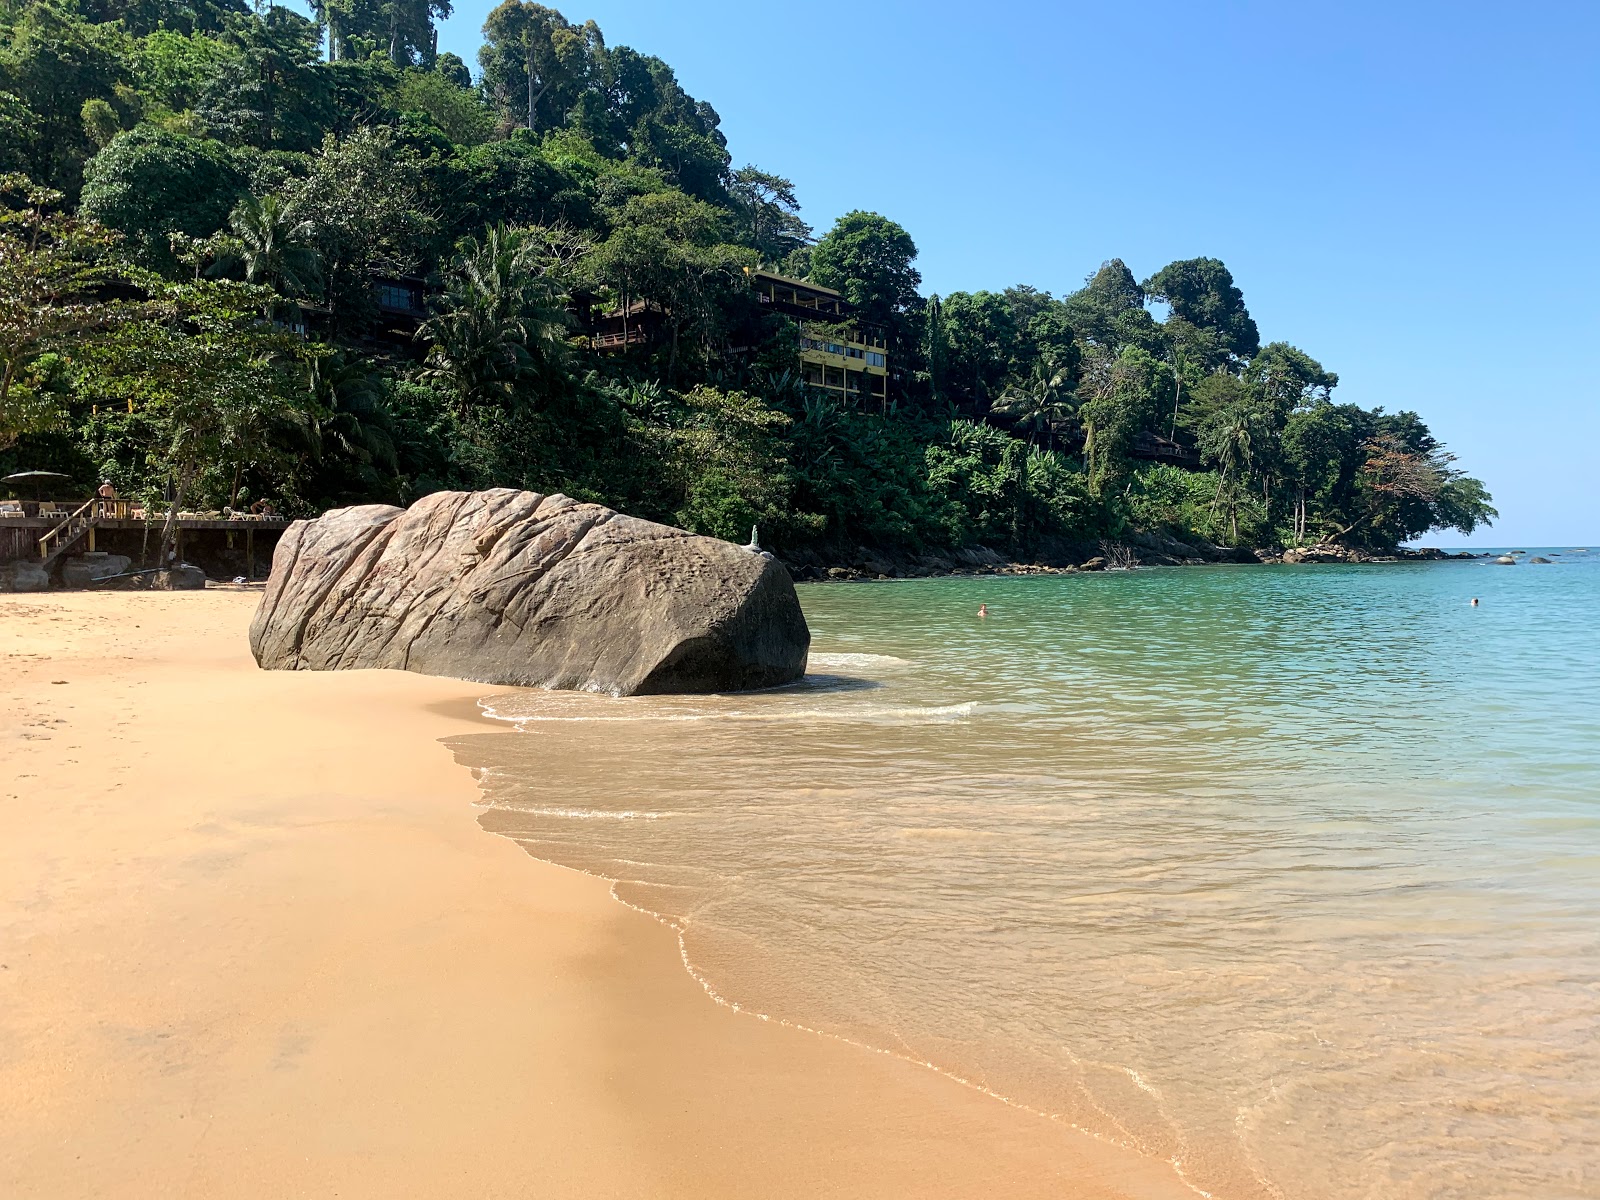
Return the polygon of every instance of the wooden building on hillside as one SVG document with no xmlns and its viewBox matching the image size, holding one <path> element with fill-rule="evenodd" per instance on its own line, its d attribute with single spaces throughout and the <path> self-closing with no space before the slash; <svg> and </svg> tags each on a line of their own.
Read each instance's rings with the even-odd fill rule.
<svg viewBox="0 0 1600 1200">
<path fill-rule="evenodd" d="M 746 268 L 758 312 L 781 314 L 797 322 L 800 328 L 798 368 L 806 384 L 833 394 L 837 399 L 860 403 L 882 403 L 886 397 L 888 360 L 885 331 L 855 319 L 850 304 L 834 290 L 767 271 Z M 623 351 L 652 343 L 661 336 L 668 317 L 656 304 L 635 300 L 629 305 L 594 314 L 585 304 L 578 315 L 589 328 L 592 347 L 607 351 Z"/>
<path fill-rule="evenodd" d="M 758 304 L 796 320 L 800 326 L 800 368 L 806 384 L 834 393 L 838 399 L 880 402 L 885 398 L 888 372 L 886 336 L 882 329 L 853 319 L 851 306 L 837 291 L 763 270 L 747 270 Z"/>
</svg>

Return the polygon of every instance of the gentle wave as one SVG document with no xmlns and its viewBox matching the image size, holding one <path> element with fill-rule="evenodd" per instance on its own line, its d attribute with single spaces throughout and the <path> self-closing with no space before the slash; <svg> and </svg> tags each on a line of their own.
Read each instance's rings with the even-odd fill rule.
<svg viewBox="0 0 1600 1200">
<path fill-rule="evenodd" d="M 889 668 L 911 666 L 910 660 L 889 655 L 866 653 L 811 653 L 808 662 L 808 670 L 835 670 Z"/>
<path fill-rule="evenodd" d="M 764 711 L 734 710 L 683 712 L 637 710 L 618 712 L 580 712 L 561 711 L 509 712 L 485 705 L 483 712 L 487 718 L 519 725 L 548 723 L 696 723 L 700 722 L 776 724 L 799 723 L 811 724 L 828 723 L 883 725 L 910 724 L 933 724 L 963 721 L 972 717 L 980 708 L 976 701 L 928 706 L 885 706 L 857 705 L 834 708 L 776 708 Z"/>
<path fill-rule="evenodd" d="M 474 802 L 474 807 L 514 812 L 530 815 L 582 820 L 611 820 L 616 821 L 647 820 L 652 821 L 672 818 L 681 814 L 669 811 L 616 810 L 528 805 L 490 799 L 481 799 Z"/>
</svg>

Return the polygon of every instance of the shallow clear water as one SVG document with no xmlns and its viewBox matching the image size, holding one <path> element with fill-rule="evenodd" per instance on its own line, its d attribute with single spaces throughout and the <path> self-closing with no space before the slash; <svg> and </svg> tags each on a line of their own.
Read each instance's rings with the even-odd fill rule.
<svg viewBox="0 0 1600 1200">
<path fill-rule="evenodd" d="M 1600 548 L 1543 566 L 1474 562 L 1285 568 L 1189 568 L 1061 577 L 958 579 L 801 588 L 814 639 L 811 676 L 799 687 L 748 696 L 628 699 L 519 691 L 487 701 L 521 732 L 460 739 L 458 757 L 482 770 L 484 822 L 541 857 L 619 879 L 618 895 L 680 925 L 687 964 L 723 1001 L 928 1063 L 1011 1101 L 1169 1160 L 1193 1187 L 1221 1197 L 1600 1197 Z"/>
</svg>

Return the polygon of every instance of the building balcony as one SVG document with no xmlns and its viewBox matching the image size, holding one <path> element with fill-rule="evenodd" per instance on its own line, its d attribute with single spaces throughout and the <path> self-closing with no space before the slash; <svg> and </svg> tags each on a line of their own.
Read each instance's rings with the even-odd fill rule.
<svg viewBox="0 0 1600 1200">
<path fill-rule="evenodd" d="M 826 390 L 841 398 L 854 399 L 860 397 L 882 398 L 886 391 L 887 381 L 885 373 L 840 367 L 808 360 L 802 363 L 802 378 L 808 386 Z"/>
<path fill-rule="evenodd" d="M 868 349 L 860 344 L 841 344 L 803 339 L 800 351 L 800 361 L 880 375 L 887 373 L 886 356 L 880 352 Z"/>
<path fill-rule="evenodd" d="M 617 349 L 644 344 L 650 340 L 650 331 L 643 327 L 636 326 L 625 331 L 604 331 L 595 333 L 592 338 L 592 343 L 595 349 Z"/>
</svg>

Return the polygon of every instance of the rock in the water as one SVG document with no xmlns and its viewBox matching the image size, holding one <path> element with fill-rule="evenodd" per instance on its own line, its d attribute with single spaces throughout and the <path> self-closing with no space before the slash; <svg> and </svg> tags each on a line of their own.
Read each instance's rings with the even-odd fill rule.
<svg viewBox="0 0 1600 1200">
<path fill-rule="evenodd" d="M 20 560 L 0 564 L 0 592 L 37 592 L 46 590 L 49 586 L 49 577 L 42 563 L 30 560 Z"/>
<path fill-rule="evenodd" d="M 1516 565 L 1517 559 L 1509 555 L 1503 555 L 1498 557 L 1494 560 L 1496 564 L 1503 565 Z"/>
<path fill-rule="evenodd" d="M 628 694 L 741 690 L 788 683 L 804 675 L 810 638 L 792 581 L 780 562 L 738 546 L 558 496 L 497 489 L 478 493 L 438 492 L 405 510 L 380 504 L 344 509 L 292 524 L 277 545 L 266 591 L 251 628 L 251 647 L 261 667 L 276 669 L 395 668 L 490 683 Z"/>
<path fill-rule="evenodd" d="M 1347 548 L 1336 544 L 1321 543 L 1306 547 L 1294 547 L 1284 550 L 1280 561 L 1287 564 L 1320 564 L 1343 563 L 1357 560 L 1356 556 Z"/>
<path fill-rule="evenodd" d="M 1107 560 L 1101 556 L 1097 556 L 1089 559 L 1080 565 L 1079 569 L 1085 571 L 1103 571 L 1107 569 L 1108 565 Z"/>
<path fill-rule="evenodd" d="M 1539 564 L 1550 565 L 1552 561 L 1548 558 L 1540 556 L 1535 556 L 1528 559 L 1529 564 Z"/>
<path fill-rule="evenodd" d="M 1159 531 L 1127 534 L 1128 544 L 1135 550 L 1142 566 L 1163 566 L 1206 562 L 1207 558 L 1201 548 Z M 1221 548 L 1211 547 L 1214 552 Z"/>
</svg>

